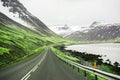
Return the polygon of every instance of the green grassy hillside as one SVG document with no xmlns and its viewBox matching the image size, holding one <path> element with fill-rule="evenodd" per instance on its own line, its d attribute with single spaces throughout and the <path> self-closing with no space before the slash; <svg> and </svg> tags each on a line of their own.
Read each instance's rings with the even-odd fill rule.
<svg viewBox="0 0 120 80">
<path fill-rule="evenodd" d="M 17 60 L 25 58 L 25 56 L 28 56 L 33 54 L 38 53 L 42 50 L 43 46 L 47 46 L 52 44 L 56 44 L 63 43 L 67 42 L 67 41 L 61 38 L 56 35 L 53 34 L 53 36 L 49 36 L 42 34 L 38 34 L 38 33 L 34 31 L 29 29 L 30 28 L 25 28 L 25 27 L 13 24 L 0 24 L 0 67 L 6 65 L 6 64 L 10 64 Z"/>
</svg>

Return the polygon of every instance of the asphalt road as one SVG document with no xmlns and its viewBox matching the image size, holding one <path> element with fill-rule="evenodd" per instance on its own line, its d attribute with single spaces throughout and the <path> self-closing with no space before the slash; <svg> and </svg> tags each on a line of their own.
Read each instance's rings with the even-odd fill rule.
<svg viewBox="0 0 120 80">
<path fill-rule="evenodd" d="M 81 76 L 71 68 L 65 64 L 57 57 L 55 55 L 49 48 L 46 48 L 43 52 L 38 55 L 37 55 L 33 57 L 32 57 L 26 61 L 23 62 L 19 64 L 9 67 L 5 69 L 0 70 L 0 80 L 83 80 L 85 79 Z"/>
</svg>

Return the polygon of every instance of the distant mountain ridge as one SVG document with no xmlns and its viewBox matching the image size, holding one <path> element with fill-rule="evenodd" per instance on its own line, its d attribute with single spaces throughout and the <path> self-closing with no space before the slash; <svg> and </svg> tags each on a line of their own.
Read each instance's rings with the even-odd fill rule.
<svg viewBox="0 0 120 80">
<path fill-rule="evenodd" d="M 74 26 L 65 24 L 66 25 L 48 25 L 49 28 L 57 34 L 63 37 L 63 38 L 69 35 L 74 32 L 79 30 L 82 31 L 90 28 L 86 27 L 82 27 L 75 25 Z"/>
<path fill-rule="evenodd" d="M 85 40 L 91 41 L 96 40 L 101 40 L 99 41 L 105 40 L 109 40 L 117 38 L 120 38 L 120 24 L 119 23 L 111 24 L 101 24 L 98 22 L 93 22 L 89 29 L 84 30 L 82 31 L 78 31 L 74 32 L 64 38 L 66 38 L 72 40 L 78 41 Z"/>
<path fill-rule="evenodd" d="M 72 33 L 70 32 L 74 32 L 73 31 L 70 26 L 69 26 L 65 24 L 66 25 L 52 25 L 48 26 L 52 31 L 59 35 L 63 37 L 66 35 Z"/>
</svg>

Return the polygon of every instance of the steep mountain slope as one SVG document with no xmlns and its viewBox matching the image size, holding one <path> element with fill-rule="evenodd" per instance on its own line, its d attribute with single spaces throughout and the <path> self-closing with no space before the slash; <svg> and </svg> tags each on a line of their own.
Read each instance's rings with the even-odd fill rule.
<svg viewBox="0 0 120 80">
<path fill-rule="evenodd" d="M 3 1 L 3 6 L 5 6 L 8 10 L 13 9 L 11 17 L 9 14 L 7 16 L 6 13 L 1 13 L 0 11 L 0 68 L 13 63 L 20 60 L 25 59 L 32 55 L 40 52 L 44 47 L 45 46 L 49 46 L 47 45 L 62 43 L 66 42 L 68 41 L 60 37 L 54 33 L 43 23 L 37 18 L 35 17 L 27 11 L 21 3 L 17 0 L 0 0 Z M 20 13 L 20 18 L 15 16 L 16 17 L 12 16 L 15 14 L 13 13 Z M 29 16 L 26 19 L 25 17 L 24 19 L 25 15 Z M 16 8 L 20 8 L 21 9 L 16 9 Z M 21 12 L 18 11 L 20 10 Z M 15 7 L 15 11 L 14 9 Z M 2 12 L 4 12 L 3 10 Z M 27 26 L 26 24 L 27 22 Z M 13 2 L 10 2 L 11 1 Z M 8 7 L 10 8 L 7 8 Z"/>
<path fill-rule="evenodd" d="M 32 54 L 39 53 L 43 48 L 43 46 L 47 46 L 51 44 L 62 43 L 62 44 L 68 41 L 66 40 L 65 40 L 54 34 L 49 34 L 52 36 L 49 36 L 45 34 L 37 32 L 36 31 L 26 27 L 12 20 L 6 16 L 4 14 L 0 13 L 0 68 L 6 65 L 11 64 L 15 61 L 19 61 L 19 60 L 27 58 L 24 56 L 34 55 Z"/>
<path fill-rule="evenodd" d="M 71 34 L 65 37 L 68 39 L 75 40 L 75 41 L 86 40 L 90 41 L 97 40 L 103 41 L 104 40 L 109 40 L 116 39 L 120 38 L 120 24 L 101 24 L 98 22 L 93 22 L 93 24 L 89 27 L 91 28 L 83 31 L 78 31 Z"/>
<path fill-rule="evenodd" d="M 51 30 L 50 31 L 48 27 L 47 29 L 47 26 L 36 17 L 33 15 L 28 11 L 27 10 L 18 0 L 1 0 L 1 2 L 0 2 L 2 6 L 1 7 L 3 6 L 3 8 L 1 8 L 1 12 L 2 12 L 8 16 L 10 18 L 16 21 L 25 26 L 35 30 L 40 33 L 42 33 L 50 36 L 50 35 L 54 34 Z"/>
<path fill-rule="evenodd" d="M 84 35 L 84 33 L 80 31 L 76 31 L 64 37 L 67 39 L 69 39 L 75 41 L 79 41 L 83 40 L 82 35 Z"/>
</svg>

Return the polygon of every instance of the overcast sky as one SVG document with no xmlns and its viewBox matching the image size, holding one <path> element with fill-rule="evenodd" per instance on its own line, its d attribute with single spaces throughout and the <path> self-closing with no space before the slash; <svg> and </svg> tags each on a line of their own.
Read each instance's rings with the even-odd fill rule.
<svg viewBox="0 0 120 80">
<path fill-rule="evenodd" d="M 36 16 L 41 20 L 47 25 L 62 25 L 66 24 L 71 25 L 75 25 L 84 26 L 89 25 L 94 21 L 100 21 L 110 23 L 120 23 L 120 0 L 20 0 L 28 10 L 29 11 Z"/>
</svg>

